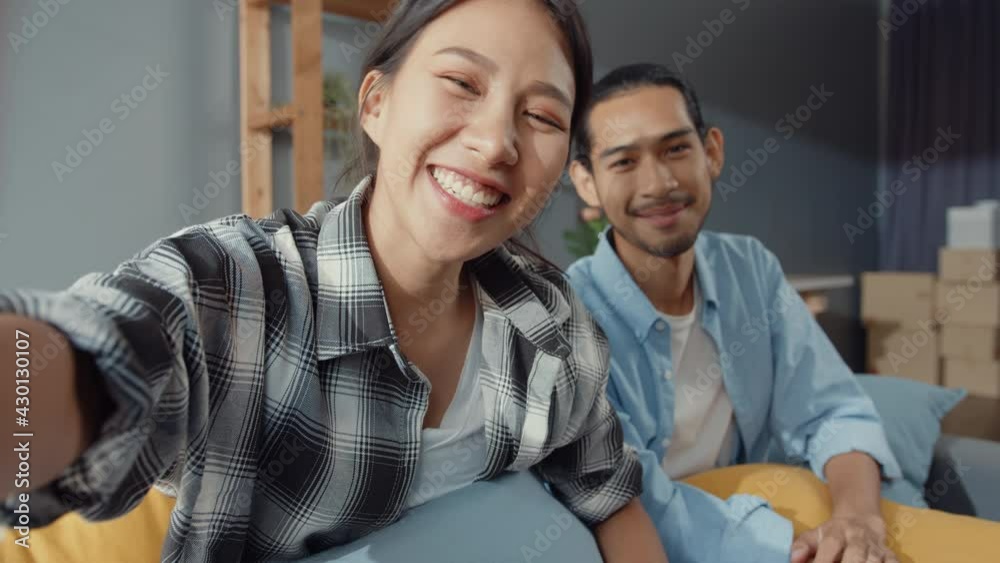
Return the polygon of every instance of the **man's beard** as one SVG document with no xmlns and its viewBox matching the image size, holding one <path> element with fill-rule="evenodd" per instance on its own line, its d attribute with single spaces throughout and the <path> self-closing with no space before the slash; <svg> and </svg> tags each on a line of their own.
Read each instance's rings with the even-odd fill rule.
<svg viewBox="0 0 1000 563">
<path fill-rule="evenodd" d="M 633 241 L 633 243 L 647 253 L 659 258 L 672 258 L 689 250 L 694 244 L 700 231 L 700 226 L 692 235 L 687 234 L 681 235 L 658 246 L 648 245 L 641 241 Z"/>
<path fill-rule="evenodd" d="M 622 233 L 620 229 L 615 229 L 616 235 L 620 235 L 627 239 L 633 245 L 651 255 L 660 258 L 671 258 L 684 253 L 693 247 L 711 209 L 711 205 L 708 209 L 693 233 L 687 234 L 681 234 L 657 245 L 648 244 L 630 233 Z M 714 190 L 714 182 L 712 182 L 711 190 Z"/>
</svg>

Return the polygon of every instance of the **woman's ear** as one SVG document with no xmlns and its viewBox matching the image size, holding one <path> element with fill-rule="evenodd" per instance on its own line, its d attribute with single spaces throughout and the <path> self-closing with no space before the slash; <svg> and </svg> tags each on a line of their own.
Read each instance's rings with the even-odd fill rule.
<svg viewBox="0 0 1000 563">
<path fill-rule="evenodd" d="M 580 198 L 590 207 L 600 208 L 601 204 L 597 195 L 596 186 L 593 175 L 580 160 L 576 159 L 570 164 L 569 171 L 569 175 Z"/>
<path fill-rule="evenodd" d="M 380 147 L 385 113 L 386 91 L 383 79 L 385 75 L 381 71 L 373 70 L 366 74 L 359 89 L 358 96 L 359 120 L 362 128 L 375 145 Z"/>
<path fill-rule="evenodd" d="M 712 127 L 708 131 L 705 137 L 704 143 L 710 175 L 713 180 L 717 180 L 721 176 L 725 161 L 724 138 L 722 131 L 716 127 Z"/>
</svg>

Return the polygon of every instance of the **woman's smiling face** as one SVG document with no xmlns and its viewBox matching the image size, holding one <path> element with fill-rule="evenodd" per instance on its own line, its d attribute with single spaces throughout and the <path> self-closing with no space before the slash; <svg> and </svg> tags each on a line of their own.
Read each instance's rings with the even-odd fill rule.
<svg viewBox="0 0 1000 563">
<path fill-rule="evenodd" d="M 398 71 L 373 89 L 378 73 L 369 73 L 362 85 L 362 97 L 368 94 L 362 110 L 362 127 L 380 149 L 377 183 L 372 202 L 380 221 L 392 220 L 399 235 L 408 237 L 429 259 L 445 262 L 472 260 L 503 243 L 533 219 L 546 202 L 567 161 L 575 90 L 574 75 L 565 38 L 548 10 L 537 0 L 467 0 L 446 11 L 423 30 Z"/>
</svg>

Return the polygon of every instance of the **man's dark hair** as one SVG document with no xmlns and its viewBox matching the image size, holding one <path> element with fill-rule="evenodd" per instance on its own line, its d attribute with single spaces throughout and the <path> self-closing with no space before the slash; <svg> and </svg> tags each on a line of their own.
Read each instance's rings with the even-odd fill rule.
<svg viewBox="0 0 1000 563">
<path fill-rule="evenodd" d="M 593 142 L 590 119 L 593 109 L 603 101 L 620 94 L 643 87 L 656 86 L 672 87 L 678 90 L 684 97 L 689 115 L 701 139 L 705 138 L 707 129 L 696 93 L 693 87 L 682 75 L 663 65 L 644 63 L 620 67 L 610 72 L 595 84 L 588 104 L 581 117 L 579 126 L 575 129 L 573 158 L 582 162 L 589 170 L 593 170 L 590 158 Z"/>
</svg>

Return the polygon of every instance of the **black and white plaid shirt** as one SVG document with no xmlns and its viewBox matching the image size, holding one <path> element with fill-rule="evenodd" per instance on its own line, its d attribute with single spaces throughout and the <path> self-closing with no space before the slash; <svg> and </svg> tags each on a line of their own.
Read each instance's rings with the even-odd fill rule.
<svg viewBox="0 0 1000 563">
<path fill-rule="evenodd" d="M 136 506 L 153 485 L 178 497 L 161 557 L 163 562 L 244 562 L 302 557 L 356 539 L 398 519 L 414 477 L 429 389 L 401 353 L 366 239 L 361 206 L 372 188 L 366 179 L 344 203 L 318 202 L 304 216 L 285 210 L 258 221 L 240 214 L 189 228 L 159 240 L 109 274 L 87 274 L 61 293 L 24 290 L 0 293 L 0 310 L 43 320 L 63 331 L 75 347 L 93 355 L 116 409 L 105 418 L 98 440 L 54 482 L 30 493 L 32 525 L 41 527 L 71 509 L 94 521 L 118 517 Z M 607 341 L 558 271 L 501 248 L 469 263 L 484 315 L 481 373 L 488 454 L 484 480 L 508 471 L 535 469 L 576 516 L 591 526 L 604 520 L 641 492 L 641 469 L 633 450 L 624 448 L 618 419 L 606 400 Z M 14 523 L 12 497 L 0 512 L 0 523 Z"/>
</svg>

